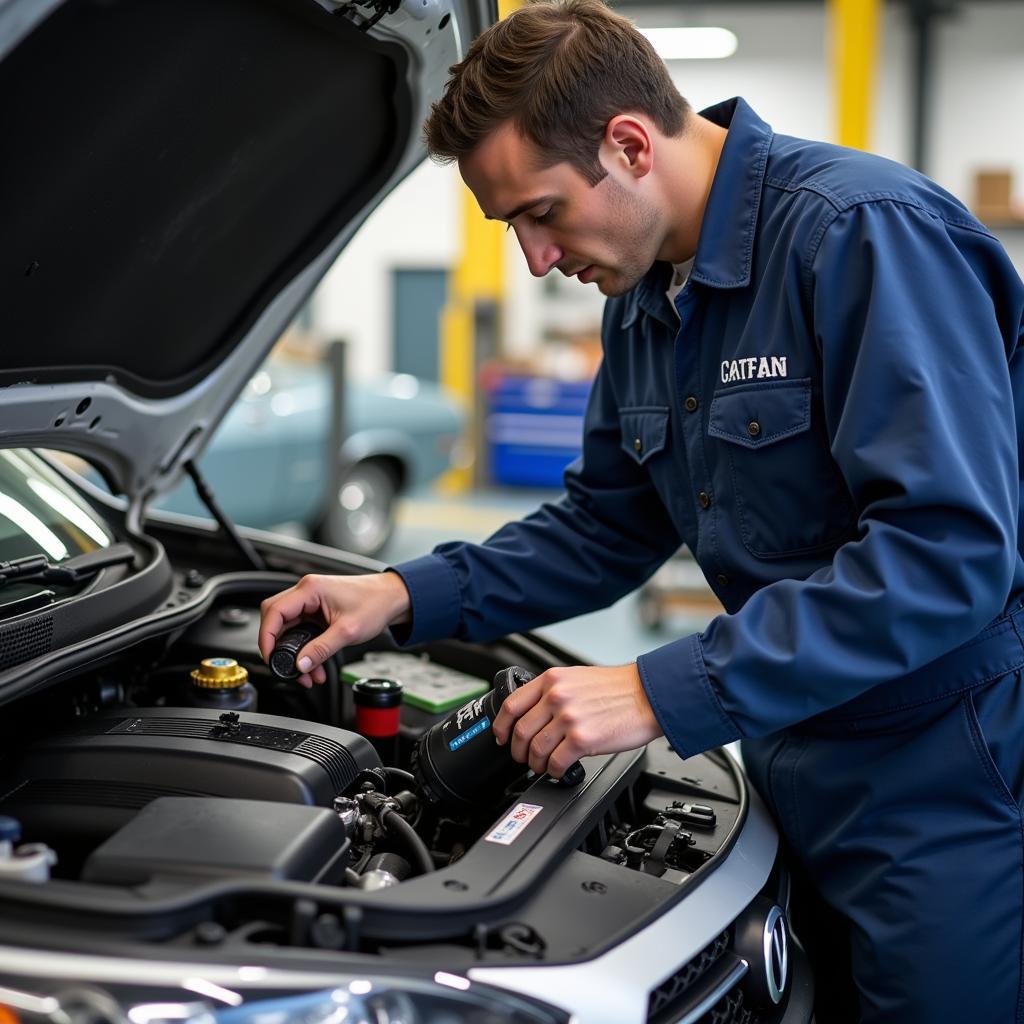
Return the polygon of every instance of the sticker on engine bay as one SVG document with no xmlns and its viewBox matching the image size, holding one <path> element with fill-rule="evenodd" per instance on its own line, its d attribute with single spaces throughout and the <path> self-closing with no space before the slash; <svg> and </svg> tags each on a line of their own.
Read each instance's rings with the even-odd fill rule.
<svg viewBox="0 0 1024 1024">
<path fill-rule="evenodd" d="M 520 803 L 498 824 L 490 834 L 485 837 L 485 841 L 508 845 L 515 841 L 534 817 L 543 810 L 542 805 Z"/>
</svg>

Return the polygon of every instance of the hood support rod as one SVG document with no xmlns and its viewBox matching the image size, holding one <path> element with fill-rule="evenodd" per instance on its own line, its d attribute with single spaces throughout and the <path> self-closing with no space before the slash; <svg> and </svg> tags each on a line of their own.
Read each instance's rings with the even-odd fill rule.
<svg viewBox="0 0 1024 1024">
<path fill-rule="evenodd" d="M 248 539 L 239 533 L 236 527 L 225 514 L 201 475 L 194 461 L 190 459 L 184 463 L 184 468 L 191 478 L 198 496 L 224 532 L 243 556 L 255 570 L 263 570 L 267 568 L 265 561 Z"/>
</svg>

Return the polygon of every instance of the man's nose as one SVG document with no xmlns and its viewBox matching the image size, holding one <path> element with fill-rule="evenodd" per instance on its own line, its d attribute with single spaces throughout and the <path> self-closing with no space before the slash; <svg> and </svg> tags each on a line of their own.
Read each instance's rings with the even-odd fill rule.
<svg viewBox="0 0 1024 1024">
<path fill-rule="evenodd" d="M 543 277 L 561 260 L 564 254 L 562 249 L 550 239 L 538 234 L 532 236 L 520 231 L 516 235 L 526 258 L 530 272 L 537 277 Z"/>
</svg>

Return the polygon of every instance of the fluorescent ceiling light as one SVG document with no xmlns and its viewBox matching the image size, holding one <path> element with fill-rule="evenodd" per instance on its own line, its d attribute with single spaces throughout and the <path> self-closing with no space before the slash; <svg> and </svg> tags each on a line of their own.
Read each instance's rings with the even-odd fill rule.
<svg viewBox="0 0 1024 1024">
<path fill-rule="evenodd" d="M 719 59 L 729 57 L 736 51 L 738 43 L 736 35 L 731 30 L 715 27 L 668 27 L 660 28 L 640 29 L 641 33 L 650 41 L 659 55 L 665 60 L 698 59 Z"/>
</svg>

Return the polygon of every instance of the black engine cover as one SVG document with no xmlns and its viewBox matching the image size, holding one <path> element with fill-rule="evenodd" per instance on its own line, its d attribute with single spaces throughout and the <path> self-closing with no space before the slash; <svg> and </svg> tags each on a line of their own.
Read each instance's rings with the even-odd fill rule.
<svg viewBox="0 0 1024 1024">
<path fill-rule="evenodd" d="M 361 770 L 380 766 L 379 756 L 367 739 L 350 731 L 283 717 L 244 712 L 237 715 L 219 715 L 215 710 L 176 708 L 139 708 L 100 713 L 27 748 L 15 764 L 15 775 L 0 788 L 0 813 L 20 818 L 26 838 L 96 840 L 109 836 L 152 800 L 165 796 L 215 796 L 331 807 L 333 798 L 351 785 Z"/>
</svg>

